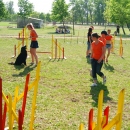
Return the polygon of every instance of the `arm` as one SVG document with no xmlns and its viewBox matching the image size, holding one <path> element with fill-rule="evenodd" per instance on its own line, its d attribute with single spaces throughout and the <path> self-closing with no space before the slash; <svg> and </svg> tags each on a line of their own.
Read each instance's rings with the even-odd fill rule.
<svg viewBox="0 0 130 130">
<path fill-rule="evenodd" d="M 98 59 L 98 63 L 99 63 L 104 59 L 106 51 L 106 47 L 104 45 L 102 48 L 102 54 L 99 60 Z"/>
<path fill-rule="evenodd" d="M 91 36 L 89 36 L 88 38 L 89 40 L 90 45 L 91 43 Z"/>
<path fill-rule="evenodd" d="M 92 47 L 92 43 L 90 47 L 91 52 L 90 59 L 92 59 L 93 52 Z"/>
</svg>

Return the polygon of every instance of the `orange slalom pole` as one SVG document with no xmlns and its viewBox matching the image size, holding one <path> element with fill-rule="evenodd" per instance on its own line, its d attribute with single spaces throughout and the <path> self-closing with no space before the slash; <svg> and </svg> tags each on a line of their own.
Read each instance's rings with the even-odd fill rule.
<svg viewBox="0 0 130 130">
<path fill-rule="evenodd" d="M 107 109 L 104 110 L 104 115 L 106 118 L 106 122 L 103 127 L 104 128 L 108 123 L 109 111 L 109 106 L 105 108 Z"/>
<path fill-rule="evenodd" d="M 22 130 L 22 122 L 23 118 L 22 120 L 23 116 L 22 118 L 22 113 L 20 109 L 18 112 L 18 130 Z"/>
<path fill-rule="evenodd" d="M 27 74 L 26 79 L 25 85 L 24 94 L 22 106 L 22 123 L 23 125 L 24 117 L 25 109 L 27 97 L 28 90 L 28 86 L 30 77 L 30 74 Z"/>
<path fill-rule="evenodd" d="M 55 58 L 57 58 L 57 40 L 56 38 L 55 47 Z"/>
<path fill-rule="evenodd" d="M 16 55 L 16 45 L 14 45 L 14 58 Z"/>
<path fill-rule="evenodd" d="M 6 118 L 7 109 L 7 105 L 5 101 L 4 106 L 3 118 L 2 123 L 2 130 L 4 130 L 5 126 Z M 8 96 L 7 97 L 8 99 Z"/>
<path fill-rule="evenodd" d="M 18 37 L 20 40 L 20 34 L 19 32 Z"/>
<path fill-rule="evenodd" d="M 63 47 L 62 56 L 63 54 L 63 60 L 64 58 L 64 49 Z"/>
<path fill-rule="evenodd" d="M 93 109 L 91 109 L 89 113 L 89 117 L 88 126 L 88 130 L 93 130 L 92 125 L 93 127 Z"/>
<path fill-rule="evenodd" d="M 58 48 L 59 50 L 59 60 L 61 56 L 60 44 Z"/>
</svg>

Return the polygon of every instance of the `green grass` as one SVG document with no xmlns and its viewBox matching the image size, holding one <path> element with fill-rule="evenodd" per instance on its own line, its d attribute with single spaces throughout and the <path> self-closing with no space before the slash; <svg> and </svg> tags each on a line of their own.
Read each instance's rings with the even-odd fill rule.
<svg viewBox="0 0 130 130">
<path fill-rule="evenodd" d="M 79 126 L 82 121 L 85 125 L 86 130 L 87 129 L 88 117 L 89 110 L 94 107 L 94 119 L 96 122 L 97 111 L 97 107 L 98 95 L 101 89 L 105 90 L 104 91 L 104 98 L 103 109 L 109 105 L 110 107 L 110 120 L 115 116 L 117 109 L 118 96 L 120 91 L 125 87 L 125 102 L 124 106 L 122 126 L 122 130 L 128 130 L 130 125 L 130 111 L 130 82 L 129 78 L 130 74 L 130 65 L 129 50 L 130 46 L 128 38 L 123 40 L 123 46 L 124 50 L 123 59 L 119 55 L 119 38 L 116 38 L 115 49 L 115 53 L 110 55 L 109 62 L 110 63 L 103 66 L 102 70 L 107 77 L 107 81 L 106 85 L 102 85 L 102 78 L 98 77 L 99 82 L 99 86 L 95 88 L 91 88 L 92 79 L 90 76 L 89 71 L 91 67 L 90 62 L 86 60 L 85 56 L 86 52 L 86 36 L 84 37 L 84 33 L 86 35 L 88 26 L 75 26 L 76 32 L 75 36 L 71 38 L 71 34 L 67 34 L 64 40 L 64 35 L 60 34 L 54 34 L 54 37 L 57 38 L 61 46 L 65 48 L 65 54 L 66 60 L 49 60 L 49 54 L 38 54 L 39 59 L 41 62 L 41 66 L 39 87 L 37 101 L 36 117 L 34 125 L 35 129 L 40 130 L 76 130 Z M 20 93 L 23 92 L 25 82 L 25 78 L 27 73 L 31 73 L 30 82 L 34 79 L 36 69 L 28 65 L 31 61 L 30 57 L 27 60 L 27 66 L 16 67 L 7 64 L 16 60 L 11 58 L 13 54 L 14 45 L 18 43 L 17 39 L 18 33 L 21 29 L 13 29 L 13 30 L 5 28 L 0 30 L 0 34 L 1 38 L 0 43 L 1 52 L 0 65 L 0 75 L 3 80 L 3 90 L 5 94 L 11 93 L 11 95 L 14 95 L 15 87 L 19 86 Z M 39 35 L 39 46 L 38 51 L 51 51 L 51 39 L 52 35 L 55 30 L 52 26 L 46 26 L 48 27 L 36 30 Z M 31 106 L 32 102 L 33 91 L 30 91 L 28 96 L 25 116 L 24 129 L 28 130 L 29 126 Z M 105 28 L 96 26 L 94 31 L 99 32 Z M 19 101 L 17 109 L 21 107 L 21 103 Z M 111 27 L 113 31 L 116 28 Z M 9 37 L 7 37 L 8 35 L 14 35 Z M 79 36 L 77 39 L 78 33 L 79 31 Z"/>
</svg>

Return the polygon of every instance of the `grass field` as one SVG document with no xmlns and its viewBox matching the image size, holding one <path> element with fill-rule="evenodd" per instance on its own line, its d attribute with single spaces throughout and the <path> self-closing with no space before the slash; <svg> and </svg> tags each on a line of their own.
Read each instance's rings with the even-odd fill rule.
<svg viewBox="0 0 130 130">
<path fill-rule="evenodd" d="M 85 129 L 87 130 L 88 116 L 89 110 L 94 107 L 94 119 L 96 122 L 97 111 L 97 107 L 98 95 L 100 90 L 104 90 L 104 99 L 103 108 L 109 105 L 110 107 L 110 120 L 114 117 L 116 113 L 119 92 L 124 88 L 125 90 L 125 101 L 123 114 L 122 129 L 120 130 L 130 130 L 130 71 L 130 67 L 129 48 L 130 50 L 129 35 L 127 38 L 123 38 L 123 50 L 124 50 L 122 59 L 119 55 L 119 37 L 116 38 L 115 45 L 115 49 L 113 54 L 111 53 L 108 64 L 104 64 L 102 70 L 107 77 L 107 81 L 106 85 L 102 85 L 102 79 L 98 77 L 99 82 L 99 86 L 94 88 L 90 87 L 92 83 L 92 79 L 90 76 L 89 71 L 91 67 L 89 62 L 86 58 L 86 35 L 88 26 L 75 26 L 75 34 L 74 36 L 70 34 L 65 35 L 59 34 L 54 34 L 55 28 L 48 25 L 47 27 L 40 29 L 36 30 L 40 37 L 38 38 L 39 46 L 38 51 L 51 51 L 51 38 L 53 33 L 54 36 L 65 50 L 65 54 L 66 60 L 49 60 L 49 54 L 38 54 L 39 61 L 41 61 L 41 67 L 39 87 L 37 101 L 36 117 L 34 125 L 34 130 L 77 130 L 81 122 L 85 124 Z M 0 27 L 0 47 L 1 51 L 0 66 L 0 75 L 3 80 L 3 90 L 5 94 L 11 93 L 11 95 L 14 95 L 15 87 L 19 86 L 21 92 L 23 92 L 25 82 L 25 78 L 28 72 L 31 76 L 30 83 L 34 78 L 36 69 L 29 65 L 32 59 L 28 58 L 27 61 L 27 66 L 16 67 L 8 64 L 10 62 L 14 61 L 16 60 L 10 57 L 14 54 L 14 45 L 18 43 L 17 36 L 21 29 L 11 28 L 7 28 L 8 24 L 2 23 Z M 30 91 L 28 96 L 25 116 L 24 129 L 28 130 L 29 126 L 31 106 L 33 93 Z M 94 32 L 101 32 L 105 27 L 99 26 L 95 26 Z M 106 27 L 111 29 L 114 33 L 115 27 Z M 21 105 L 19 101 L 17 110 Z M 126 28 L 127 35 L 129 33 Z M 28 53 L 29 57 L 31 55 Z"/>
</svg>

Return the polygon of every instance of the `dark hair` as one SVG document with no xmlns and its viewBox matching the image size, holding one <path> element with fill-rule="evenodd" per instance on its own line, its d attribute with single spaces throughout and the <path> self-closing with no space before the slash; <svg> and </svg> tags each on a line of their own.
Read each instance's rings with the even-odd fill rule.
<svg viewBox="0 0 130 130">
<path fill-rule="evenodd" d="M 107 35 L 107 32 L 106 31 L 102 31 L 101 34 Z"/>
<path fill-rule="evenodd" d="M 100 36 L 96 33 L 92 33 L 92 37 L 94 37 L 98 39 Z"/>
<path fill-rule="evenodd" d="M 89 28 L 88 31 L 88 33 L 92 33 L 92 28 Z"/>
</svg>

